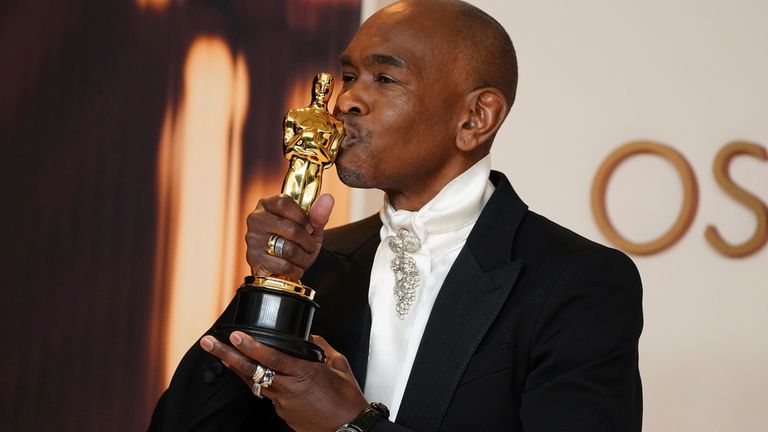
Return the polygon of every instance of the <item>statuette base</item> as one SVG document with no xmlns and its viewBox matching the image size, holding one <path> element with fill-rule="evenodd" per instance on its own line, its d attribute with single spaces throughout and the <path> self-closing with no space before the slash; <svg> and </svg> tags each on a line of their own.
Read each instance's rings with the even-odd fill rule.
<svg viewBox="0 0 768 432">
<path fill-rule="evenodd" d="M 320 362 L 324 361 L 325 355 L 322 348 L 308 341 L 314 313 L 319 307 L 312 299 L 314 291 L 300 284 L 274 277 L 259 277 L 247 276 L 243 284 L 238 288 L 235 300 L 236 308 L 233 321 L 218 324 L 214 327 L 213 335 L 223 342 L 228 343 L 230 333 L 236 330 L 244 332 L 260 342 L 286 353 L 303 359 Z"/>
</svg>

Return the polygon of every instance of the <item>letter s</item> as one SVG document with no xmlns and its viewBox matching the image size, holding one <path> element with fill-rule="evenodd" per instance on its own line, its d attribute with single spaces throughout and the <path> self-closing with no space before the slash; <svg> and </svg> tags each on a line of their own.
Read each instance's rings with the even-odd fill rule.
<svg viewBox="0 0 768 432">
<path fill-rule="evenodd" d="M 719 151 L 714 162 L 713 168 L 714 176 L 717 182 L 726 193 L 753 211 L 757 220 L 756 232 L 746 242 L 736 245 L 731 245 L 724 241 L 716 228 L 710 224 L 705 231 L 705 238 L 717 251 L 729 257 L 736 258 L 748 256 L 762 248 L 768 241 L 768 209 L 760 199 L 736 185 L 730 177 L 729 166 L 732 159 L 739 155 L 750 155 L 768 162 L 768 153 L 766 149 L 756 144 L 740 141 L 736 141 L 728 144 Z"/>
</svg>

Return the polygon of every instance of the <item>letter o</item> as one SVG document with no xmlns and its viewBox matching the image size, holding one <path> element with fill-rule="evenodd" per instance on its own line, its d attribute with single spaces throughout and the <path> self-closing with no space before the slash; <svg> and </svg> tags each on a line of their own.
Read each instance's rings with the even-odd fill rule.
<svg viewBox="0 0 768 432">
<path fill-rule="evenodd" d="M 634 141 L 619 147 L 608 156 L 599 167 L 593 182 L 591 194 L 591 208 L 598 227 L 610 242 L 623 250 L 636 255 L 648 255 L 657 253 L 669 247 L 680 239 L 690 227 L 697 211 L 698 199 L 698 188 L 695 175 L 690 165 L 681 154 L 671 147 L 659 143 L 648 141 Z M 635 243 L 628 240 L 619 233 L 609 219 L 606 208 L 606 194 L 609 181 L 613 173 L 621 163 L 631 157 L 640 154 L 650 154 L 658 156 L 672 163 L 681 178 L 683 186 L 683 203 L 679 214 L 673 226 L 659 238 L 646 243 Z"/>
</svg>

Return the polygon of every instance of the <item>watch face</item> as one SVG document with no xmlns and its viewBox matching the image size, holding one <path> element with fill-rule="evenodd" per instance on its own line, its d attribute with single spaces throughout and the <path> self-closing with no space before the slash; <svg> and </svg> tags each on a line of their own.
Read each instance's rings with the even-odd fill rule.
<svg viewBox="0 0 768 432">
<path fill-rule="evenodd" d="M 383 417 L 388 417 L 389 415 L 389 410 L 384 404 L 376 402 L 371 404 L 371 407 L 376 409 L 381 413 Z"/>
</svg>

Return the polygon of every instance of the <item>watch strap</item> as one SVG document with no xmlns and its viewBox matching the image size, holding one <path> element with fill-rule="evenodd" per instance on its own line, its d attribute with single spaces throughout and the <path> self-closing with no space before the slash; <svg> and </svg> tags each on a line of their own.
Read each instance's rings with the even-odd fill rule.
<svg viewBox="0 0 768 432">
<path fill-rule="evenodd" d="M 374 402 L 367 407 L 354 419 L 337 430 L 337 432 L 367 432 L 371 430 L 378 421 L 389 416 L 389 410 L 383 403 Z"/>
</svg>

